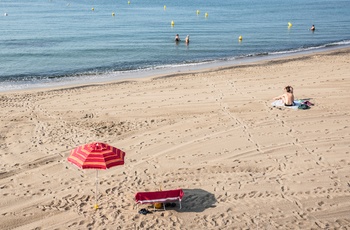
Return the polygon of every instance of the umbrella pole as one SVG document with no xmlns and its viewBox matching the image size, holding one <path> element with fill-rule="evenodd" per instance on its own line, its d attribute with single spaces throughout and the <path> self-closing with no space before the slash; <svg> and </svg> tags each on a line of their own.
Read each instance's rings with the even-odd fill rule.
<svg viewBox="0 0 350 230">
<path fill-rule="evenodd" d="M 97 209 L 98 209 L 98 204 L 97 200 L 98 200 L 97 196 L 98 190 L 98 170 L 96 170 L 96 183 L 95 198 L 95 203 L 94 208 Z"/>
</svg>

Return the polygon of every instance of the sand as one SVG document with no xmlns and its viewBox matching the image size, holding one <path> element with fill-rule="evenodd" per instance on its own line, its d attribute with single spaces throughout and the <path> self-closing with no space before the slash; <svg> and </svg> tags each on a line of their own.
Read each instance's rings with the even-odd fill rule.
<svg viewBox="0 0 350 230">
<path fill-rule="evenodd" d="M 153 78 L 57 89 L 43 89 L 24 92 L 9 92 L 0 94 L 0 192 L 0 229 L 346 229 L 350 229 L 350 48 L 249 64 Z M 94 141 L 102 141 L 126 151 L 125 165 L 99 172 L 99 209 L 94 211 L 95 170 L 82 170 L 66 161 L 70 151 L 77 146 Z M 182 188 L 185 193 L 181 211 L 178 205 L 165 211 L 159 210 L 147 215 L 140 215 L 134 204 L 134 193 L 141 191 L 157 191 L 160 187 L 164 190 Z M 309 98 L 315 105 L 309 110 L 297 110 L 271 107 L 272 98 L 282 93 L 284 86 L 293 85 L 296 98 L 301 99 Z M 143 204 L 140 208 L 154 209 Z"/>
</svg>

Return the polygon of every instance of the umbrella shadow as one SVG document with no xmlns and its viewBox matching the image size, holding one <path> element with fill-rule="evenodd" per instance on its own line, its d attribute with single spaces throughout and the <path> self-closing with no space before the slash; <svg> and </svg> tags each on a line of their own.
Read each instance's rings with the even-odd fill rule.
<svg viewBox="0 0 350 230">
<path fill-rule="evenodd" d="M 200 189 L 183 189 L 184 192 L 184 196 L 181 203 L 183 208 L 179 209 L 178 207 L 174 209 L 178 212 L 202 212 L 207 209 L 216 207 L 215 203 L 217 202 L 216 198 L 215 198 L 214 194 L 210 193 L 207 191 Z"/>
</svg>

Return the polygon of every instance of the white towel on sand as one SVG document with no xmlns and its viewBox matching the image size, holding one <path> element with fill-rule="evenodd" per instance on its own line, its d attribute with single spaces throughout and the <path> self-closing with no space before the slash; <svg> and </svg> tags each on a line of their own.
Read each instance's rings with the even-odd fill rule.
<svg viewBox="0 0 350 230">
<path fill-rule="evenodd" d="M 285 106 L 282 100 L 276 100 L 270 104 L 274 107 L 283 107 L 295 109 L 298 109 L 298 107 L 301 103 L 301 101 L 299 100 L 294 100 L 294 106 Z"/>
</svg>

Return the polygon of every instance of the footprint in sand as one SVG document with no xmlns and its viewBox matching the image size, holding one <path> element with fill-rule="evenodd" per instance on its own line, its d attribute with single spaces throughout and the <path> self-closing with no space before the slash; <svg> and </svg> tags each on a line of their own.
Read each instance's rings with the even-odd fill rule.
<svg viewBox="0 0 350 230">
<path fill-rule="evenodd" d="M 325 203 L 322 201 L 317 203 L 319 206 L 323 206 Z"/>
</svg>

